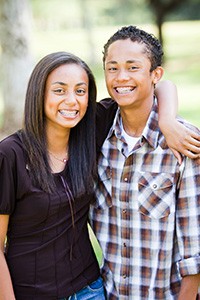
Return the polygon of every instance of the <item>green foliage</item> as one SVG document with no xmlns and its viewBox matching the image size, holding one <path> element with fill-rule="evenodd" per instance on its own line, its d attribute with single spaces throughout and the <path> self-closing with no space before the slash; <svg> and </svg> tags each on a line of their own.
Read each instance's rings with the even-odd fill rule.
<svg viewBox="0 0 200 300">
<path fill-rule="evenodd" d="M 186 3 L 184 3 L 169 15 L 168 20 L 200 20 L 200 1 L 198 0 L 187 0 Z"/>
<path fill-rule="evenodd" d="M 165 42 L 165 57 L 166 57 L 164 78 L 172 80 L 177 85 L 179 98 L 179 113 L 191 122 L 200 127 L 200 109 L 199 92 L 200 86 L 199 82 L 200 74 L 200 66 L 199 62 L 200 52 L 200 21 L 184 22 L 168 22 L 164 24 L 163 31 Z M 91 30 L 95 45 L 93 51 L 95 53 L 96 63 L 91 64 L 90 59 L 90 53 L 87 39 L 87 35 L 84 29 L 79 27 L 78 28 L 60 29 L 59 28 L 49 29 L 41 27 L 37 24 L 34 29 L 33 35 L 31 39 L 32 43 L 32 51 L 35 57 L 35 63 L 43 56 L 51 52 L 64 50 L 74 53 L 84 59 L 91 67 L 95 75 L 98 88 L 98 100 L 108 96 L 105 85 L 102 64 L 102 50 L 104 44 L 110 36 L 114 32 L 121 26 L 102 26 L 92 27 Z M 150 24 L 138 24 L 137 25 L 142 28 L 157 35 L 157 31 L 155 26 Z M 1 87 L 0 89 L 0 114 L 3 114 L 3 107 L 1 99 Z"/>
<path fill-rule="evenodd" d="M 200 81 L 199 82 L 200 74 L 200 63 L 199 65 L 200 50 L 199 46 L 200 42 L 200 21 L 172 22 L 165 23 L 163 30 L 164 30 L 165 44 L 165 54 L 167 59 L 165 65 L 165 74 L 164 78 L 170 79 L 177 85 L 179 98 L 179 111 L 180 115 L 187 119 L 187 120 L 200 127 L 200 101 L 199 97 Z"/>
<path fill-rule="evenodd" d="M 37 21 L 36 24 L 45 29 L 65 28 L 77 28 L 82 26 L 80 15 L 81 13 L 90 18 L 95 26 L 111 26 L 120 24 L 141 23 L 150 23 L 154 19 L 155 13 L 151 11 L 148 0 L 72 0 L 74 1 L 68 0 L 30 0 L 32 7 L 34 19 Z M 200 20 L 200 4 L 199 0 L 184 0 L 183 3 L 168 15 L 166 20 Z M 84 2 L 87 8 L 87 11 L 81 11 L 82 7 L 79 3 Z"/>
</svg>

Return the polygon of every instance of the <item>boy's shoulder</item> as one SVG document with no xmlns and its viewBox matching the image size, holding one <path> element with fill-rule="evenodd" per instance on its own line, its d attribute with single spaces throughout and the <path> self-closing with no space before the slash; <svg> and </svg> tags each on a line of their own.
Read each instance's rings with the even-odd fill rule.
<svg viewBox="0 0 200 300">
<path fill-rule="evenodd" d="M 185 119 L 179 116 L 178 115 L 177 120 L 181 123 L 186 127 L 191 130 L 200 135 L 200 128 L 199 128 Z"/>
</svg>

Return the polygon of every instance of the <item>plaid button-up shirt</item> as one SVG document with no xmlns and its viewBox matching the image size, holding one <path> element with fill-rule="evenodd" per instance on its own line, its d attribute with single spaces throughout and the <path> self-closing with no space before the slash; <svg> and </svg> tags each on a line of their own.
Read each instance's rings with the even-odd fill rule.
<svg viewBox="0 0 200 300">
<path fill-rule="evenodd" d="M 135 300 L 176 299 L 180 288 L 181 276 L 200 273 L 200 161 L 183 158 L 183 162 L 180 167 L 177 160 L 167 145 L 165 140 L 158 127 L 157 103 L 155 102 L 142 136 L 127 157 L 125 156 L 127 145 L 122 135 L 120 124 L 120 111 L 118 110 L 112 127 L 103 145 L 98 162 L 98 170 L 99 180 L 96 191 L 97 203 L 91 210 L 91 224 L 102 248 L 104 257 L 102 269 L 108 299 Z"/>
</svg>

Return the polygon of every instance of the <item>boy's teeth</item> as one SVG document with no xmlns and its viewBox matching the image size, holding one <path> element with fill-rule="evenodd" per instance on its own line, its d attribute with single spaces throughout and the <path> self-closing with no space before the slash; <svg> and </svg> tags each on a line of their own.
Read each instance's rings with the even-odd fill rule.
<svg viewBox="0 0 200 300">
<path fill-rule="evenodd" d="M 64 110 L 60 110 L 60 113 L 65 116 L 68 117 L 74 117 L 77 113 L 77 111 L 70 111 Z"/>
<path fill-rule="evenodd" d="M 123 94 L 131 91 L 134 89 L 131 87 L 120 87 L 116 88 L 116 90 L 117 92 Z"/>
</svg>

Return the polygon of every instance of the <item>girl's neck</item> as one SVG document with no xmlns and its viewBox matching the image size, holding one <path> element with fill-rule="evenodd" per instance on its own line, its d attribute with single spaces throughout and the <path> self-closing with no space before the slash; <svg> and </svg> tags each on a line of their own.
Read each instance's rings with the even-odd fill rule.
<svg viewBox="0 0 200 300">
<path fill-rule="evenodd" d="M 54 130 L 50 131 L 51 130 L 47 131 L 47 152 L 49 160 L 49 164 L 52 171 L 52 173 L 58 173 L 62 171 L 64 169 L 68 159 L 68 146 L 70 130 L 64 131 L 61 130 L 57 131 Z"/>
<path fill-rule="evenodd" d="M 47 129 L 47 150 L 53 153 L 64 154 L 68 148 L 69 137 L 70 133 L 70 129 L 64 130 L 57 130 L 53 128 L 49 129 Z"/>
</svg>

